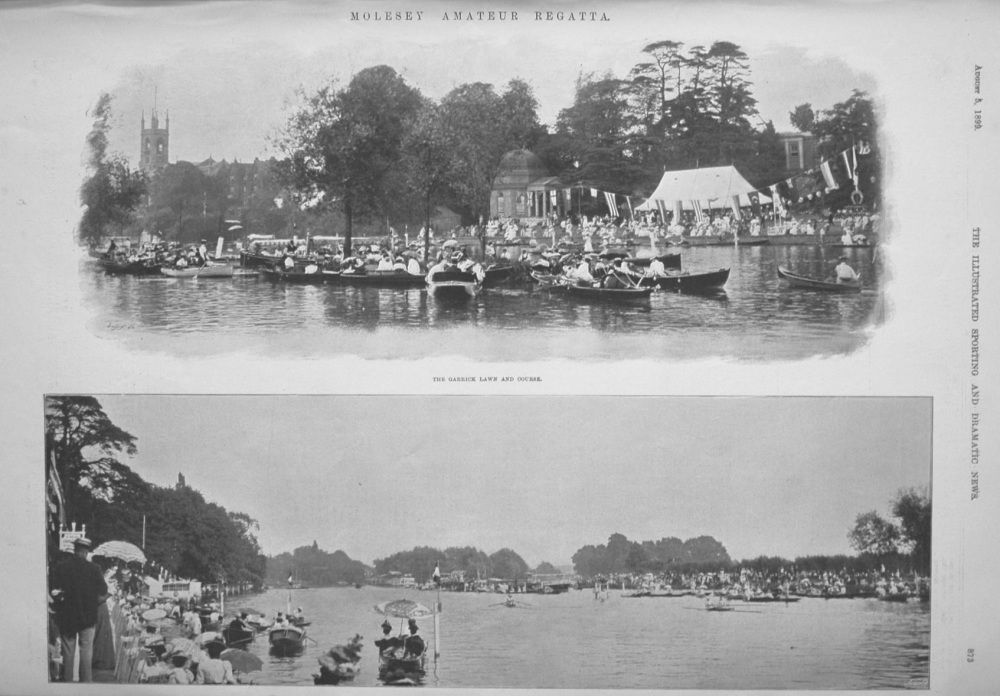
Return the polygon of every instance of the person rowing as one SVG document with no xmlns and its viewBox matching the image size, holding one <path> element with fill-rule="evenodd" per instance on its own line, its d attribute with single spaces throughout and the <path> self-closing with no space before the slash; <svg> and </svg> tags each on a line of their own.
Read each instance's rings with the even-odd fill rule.
<svg viewBox="0 0 1000 696">
<path fill-rule="evenodd" d="M 847 256 L 840 256 L 838 265 L 834 269 L 837 284 L 850 284 L 857 283 L 861 278 L 854 269 L 849 265 Z"/>
</svg>

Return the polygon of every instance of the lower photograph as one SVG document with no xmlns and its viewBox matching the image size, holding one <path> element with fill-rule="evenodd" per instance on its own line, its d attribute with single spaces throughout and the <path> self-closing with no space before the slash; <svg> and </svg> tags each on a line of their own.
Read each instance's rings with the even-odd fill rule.
<svg viewBox="0 0 1000 696">
<path fill-rule="evenodd" d="M 879 690 L 929 688 L 931 639 L 932 399 L 915 397 L 330 396 L 53 394 L 44 397 L 47 647 L 50 682 L 386 686 L 471 688 Z"/>
</svg>

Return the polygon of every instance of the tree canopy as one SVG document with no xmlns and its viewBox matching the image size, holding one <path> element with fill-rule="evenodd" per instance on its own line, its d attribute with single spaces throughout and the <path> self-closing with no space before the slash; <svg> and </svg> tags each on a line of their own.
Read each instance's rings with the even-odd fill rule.
<svg viewBox="0 0 1000 696">
<path fill-rule="evenodd" d="M 915 568 L 923 572 L 929 572 L 931 556 L 931 501 L 925 489 L 900 489 L 890 503 L 891 514 L 895 521 L 886 519 L 874 510 L 859 514 L 848 534 L 849 542 L 859 553 L 881 558 L 901 554 L 909 554 Z"/>
<path fill-rule="evenodd" d="M 381 215 L 390 196 L 387 184 L 392 166 L 400 159 L 403 140 L 410 120 L 420 109 L 422 101 L 419 91 L 412 87 L 390 66 L 380 65 L 358 71 L 345 88 L 337 89 L 332 83 L 303 98 L 303 102 L 290 117 L 277 143 L 288 157 L 288 166 L 282 170 L 283 181 L 305 200 L 340 201 L 345 219 L 345 253 L 350 254 L 354 215 Z"/>
<path fill-rule="evenodd" d="M 221 580 L 261 585 L 264 573 L 264 561 L 255 534 L 257 522 L 244 513 L 228 511 L 218 504 L 207 502 L 199 492 L 180 482 L 173 488 L 161 488 L 147 483 L 119 458 L 137 453 L 137 438 L 111 422 L 97 398 L 86 396 L 52 396 L 45 399 L 46 454 L 54 460 L 61 483 L 67 521 L 85 525 L 88 537 L 98 544 L 112 540 L 123 540 L 142 546 L 144 527 L 147 560 L 179 576 L 209 582 Z"/>
<path fill-rule="evenodd" d="M 130 168 L 127 161 L 121 154 L 108 154 L 108 135 L 112 112 L 112 97 L 107 93 L 102 93 L 91 113 L 94 118 L 94 125 L 87 138 L 89 174 L 83 183 L 80 193 L 80 202 L 85 208 L 78 229 L 78 241 L 85 244 L 97 244 L 105 235 L 122 234 L 125 227 L 133 218 L 147 191 L 148 180 L 144 173 Z"/>
</svg>

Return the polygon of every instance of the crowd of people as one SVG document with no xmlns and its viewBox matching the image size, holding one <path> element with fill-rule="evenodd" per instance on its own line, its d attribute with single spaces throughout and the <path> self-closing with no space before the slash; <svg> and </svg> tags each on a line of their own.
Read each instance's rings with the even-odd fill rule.
<svg viewBox="0 0 1000 696">
<path fill-rule="evenodd" d="M 595 578 L 594 587 L 620 587 L 624 589 L 651 589 L 674 593 L 717 594 L 743 598 L 767 595 L 778 597 L 785 595 L 826 597 L 833 596 L 883 597 L 889 595 L 902 595 L 928 598 L 930 590 L 929 578 L 915 573 L 903 574 L 896 570 L 890 571 L 873 569 L 862 571 L 851 571 L 844 567 L 838 571 L 800 570 L 793 566 L 770 570 L 747 568 L 709 572 L 667 572 L 655 574 L 612 574 Z"/>
<path fill-rule="evenodd" d="M 149 597 L 140 574 L 124 563 L 117 563 L 105 570 L 89 559 L 93 542 L 82 536 L 74 539 L 72 553 L 61 552 L 51 565 L 49 604 L 49 664 L 51 681 L 94 682 L 96 674 L 105 673 L 107 681 L 120 671 L 120 660 L 133 660 L 138 666 L 138 680 L 177 684 L 205 684 L 238 683 L 231 666 L 219 657 L 228 644 L 221 631 L 225 620 L 218 603 L 205 601 L 202 597 Z M 264 616 L 249 617 L 244 613 L 237 613 L 227 625 L 227 629 L 250 633 L 267 625 Z M 124 646 L 116 651 L 116 642 Z"/>
</svg>

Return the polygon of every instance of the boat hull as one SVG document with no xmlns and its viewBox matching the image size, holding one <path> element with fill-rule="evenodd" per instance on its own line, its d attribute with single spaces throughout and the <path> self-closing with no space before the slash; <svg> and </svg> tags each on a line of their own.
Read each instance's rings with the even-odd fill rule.
<svg viewBox="0 0 1000 696">
<path fill-rule="evenodd" d="M 574 285 L 566 286 L 567 294 L 573 297 L 590 301 L 605 302 L 631 302 L 648 300 L 654 288 L 632 288 L 614 289 Z"/>
<path fill-rule="evenodd" d="M 730 273 L 730 268 L 701 273 L 690 273 L 657 277 L 645 277 L 638 281 L 641 287 L 658 287 L 679 292 L 715 292 L 723 288 L 728 281 Z"/>
<path fill-rule="evenodd" d="M 460 271 L 440 271 L 428 274 L 426 280 L 428 291 L 435 299 L 450 300 L 467 300 L 474 296 L 478 287 L 477 279 L 474 274 Z"/>
<path fill-rule="evenodd" d="M 229 278 L 233 277 L 233 267 L 228 265 L 214 265 L 197 268 L 178 269 L 172 268 L 161 268 L 160 271 L 164 276 L 175 278 Z"/>
<path fill-rule="evenodd" d="M 681 267 L 681 254 L 677 253 L 671 253 L 652 257 L 626 257 L 623 259 L 632 265 L 640 267 L 649 265 L 654 257 L 663 263 L 665 268 L 669 268 L 679 270 Z"/>
<path fill-rule="evenodd" d="M 346 285 L 394 288 L 400 287 L 407 288 L 419 288 L 424 286 L 426 282 L 424 275 L 415 275 L 405 271 L 370 271 L 362 274 L 355 274 L 347 273 L 341 275 L 341 282 Z"/>
<path fill-rule="evenodd" d="M 160 275 L 161 264 L 157 262 L 134 261 L 130 262 L 120 263 L 104 259 L 99 262 L 100 267 L 109 275 L 153 276 Z"/>
<path fill-rule="evenodd" d="M 824 281 L 792 273 L 783 267 L 778 266 L 778 276 L 789 283 L 793 287 L 831 292 L 850 293 L 856 293 L 862 291 L 862 285 L 860 282 L 852 283 L 840 283 Z"/>
<path fill-rule="evenodd" d="M 269 634 L 269 639 L 270 651 L 276 654 L 281 655 L 293 654 L 302 650 L 304 645 L 306 634 L 304 630 L 293 627 L 272 628 Z"/>
<path fill-rule="evenodd" d="M 282 282 L 290 284 L 313 285 L 340 284 L 341 273 L 336 271 L 318 271 L 314 273 L 307 273 L 296 270 L 294 271 L 285 271 L 274 268 L 269 268 L 261 266 L 258 270 L 264 277 L 273 282 Z"/>
</svg>

